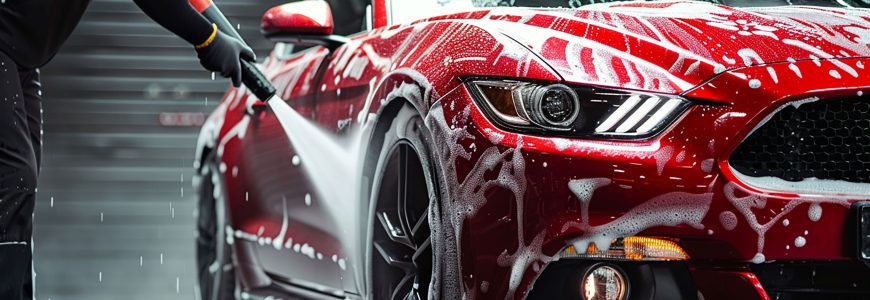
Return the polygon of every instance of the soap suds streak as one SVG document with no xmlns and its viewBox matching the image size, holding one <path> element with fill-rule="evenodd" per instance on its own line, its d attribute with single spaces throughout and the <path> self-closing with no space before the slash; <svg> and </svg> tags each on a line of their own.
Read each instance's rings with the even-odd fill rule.
<svg viewBox="0 0 870 300">
<path fill-rule="evenodd" d="M 770 199 L 765 197 L 744 191 L 740 187 L 733 183 L 729 182 L 723 188 L 724 195 L 731 203 L 743 216 L 747 224 L 757 234 L 757 252 L 755 256 L 751 261 L 754 263 L 761 263 L 765 261 L 764 251 L 767 232 L 782 219 L 800 205 L 805 204 L 809 204 L 809 210 L 816 210 L 818 218 L 821 219 L 821 207 L 815 208 L 812 207 L 824 203 L 828 203 L 841 205 L 845 207 L 849 207 L 849 201 L 844 199 L 828 198 L 809 199 L 805 198 L 790 199 L 783 204 L 781 208 L 777 211 L 767 207 Z M 774 214 L 766 217 L 767 222 L 762 224 L 760 220 L 762 219 L 760 213 L 769 211 Z M 736 195 L 737 191 L 745 192 L 748 195 L 741 197 Z M 787 220 L 783 220 L 784 227 L 788 224 Z M 810 216 L 811 219 L 817 216 Z M 808 214 L 815 214 L 811 212 Z"/>
<path fill-rule="evenodd" d="M 440 157 L 439 162 L 447 184 L 442 189 L 444 211 L 442 215 L 447 216 L 447 220 L 442 220 L 450 227 L 456 248 L 461 248 L 461 236 L 464 220 L 475 216 L 478 211 L 487 201 L 486 192 L 497 187 L 503 188 L 511 192 L 516 206 L 517 233 L 518 243 L 517 250 L 513 253 L 504 252 L 499 257 L 498 265 L 511 268 L 511 272 L 507 297 L 512 298 L 529 266 L 538 263 L 544 264 L 553 259 L 541 253 L 541 244 L 543 240 L 543 233 L 539 233 L 536 238 L 527 243 L 524 232 L 523 207 L 526 188 L 525 161 L 522 156 L 522 137 L 517 137 L 516 148 L 508 148 L 501 150 L 496 145 L 484 149 L 468 174 L 461 181 L 456 170 L 456 163 L 458 159 L 471 160 L 473 154 L 462 147 L 462 141 L 475 141 L 475 136 L 471 135 L 466 127 L 470 114 L 470 105 L 458 111 L 451 121 L 446 120 L 442 106 L 435 105 L 426 119 L 426 123 L 438 141 L 436 150 Z M 443 272 L 449 274 L 461 274 L 461 266 L 449 266 Z M 490 172 L 497 174 L 495 179 L 487 180 L 484 175 Z M 449 294 L 444 296 L 463 297 L 459 295 Z M 453 252 L 455 256 L 458 262 L 459 254 Z"/>
<path fill-rule="evenodd" d="M 699 230 L 704 229 L 702 222 L 710 207 L 714 193 L 694 194 L 683 192 L 669 192 L 653 198 L 636 206 L 621 216 L 604 224 L 588 225 L 584 228 L 584 224 L 589 224 L 589 219 L 583 219 L 578 223 L 569 223 L 561 228 L 565 231 L 571 228 L 584 229 L 583 235 L 572 241 L 572 245 L 580 252 L 585 251 L 590 244 L 595 244 L 597 249 L 605 251 L 611 246 L 611 242 L 616 239 L 631 236 L 653 227 L 686 225 Z M 581 199 L 588 196 L 581 193 L 576 196 Z M 588 216 L 588 211 L 581 211 L 581 215 Z M 588 206 L 581 206 L 581 210 L 588 210 Z"/>
<path fill-rule="evenodd" d="M 612 180 L 607 178 L 593 178 L 591 179 L 581 179 L 569 181 L 568 186 L 569 190 L 575 194 L 580 202 L 581 206 L 581 229 L 588 230 L 589 226 L 589 204 L 596 189 L 612 184 Z"/>
</svg>

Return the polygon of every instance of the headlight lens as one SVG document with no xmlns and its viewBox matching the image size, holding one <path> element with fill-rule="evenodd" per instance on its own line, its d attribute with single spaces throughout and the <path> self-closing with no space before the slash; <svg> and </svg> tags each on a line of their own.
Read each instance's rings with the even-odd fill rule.
<svg viewBox="0 0 870 300">
<path fill-rule="evenodd" d="M 467 81 L 467 85 L 478 103 L 496 124 L 509 130 L 539 134 L 578 137 L 629 139 L 641 139 L 656 135 L 666 128 L 690 106 L 690 102 L 678 96 L 657 94 L 582 86 L 572 87 L 562 84 L 541 84 L 509 80 L 481 80 L 473 79 Z"/>
</svg>

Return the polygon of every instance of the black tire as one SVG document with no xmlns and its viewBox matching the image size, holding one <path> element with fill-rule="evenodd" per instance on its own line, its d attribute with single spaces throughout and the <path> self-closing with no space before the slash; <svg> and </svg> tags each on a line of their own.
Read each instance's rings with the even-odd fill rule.
<svg viewBox="0 0 870 300">
<path fill-rule="evenodd" d="M 232 248 L 226 241 L 226 215 L 223 197 L 225 191 L 217 168 L 214 161 L 210 159 L 203 166 L 199 172 L 197 190 L 198 198 L 196 251 L 199 294 L 201 300 L 223 300 L 234 299 L 234 292 L 236 288 L 235 269 L 232 260 Z"/>
<path fill-rule="evenodd" d="M 378 154 L 378 161 L 373 176 L 371 199 L 371 208 L 369 217 L 371 230 L 367 247 L 369 292 L 373 299 L 429 299 L 429 287 L 433 272 L 433 255 L 429 222 L 430 205 L 438 203 L 438 191 L 435 178 L 435 167 L 430 150 L 431 137 L 423 121 L 415 109 L 409 105 L 404 105 L 399 111 L 389 127 L 383 134 L 383 142 L 381 148 L 369 150 Z"/>
</svg>

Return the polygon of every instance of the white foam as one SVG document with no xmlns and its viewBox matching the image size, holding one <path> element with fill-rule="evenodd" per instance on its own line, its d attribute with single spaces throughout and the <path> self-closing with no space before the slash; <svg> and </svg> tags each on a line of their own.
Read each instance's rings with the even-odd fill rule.
<svg viewBox="0 0 870 300">
<path fill-rule="evenodd" d="M 767 206 L 768 199 L 764 197 L 742 189 L 734 183 L 729 182 L 725 186 L 723 191 L 726 197 L 742 214 L 745 218 L 747 223 L 757 234 L 757 250 L 760 255 L 765 247 L 766 234 L 770 228 L 791 212 L 798 206 L 807 203 L 811 206 L 823 203 L 830 203 L 842 205 L 847 208 L 850 204 L 845 198 L 840 199 L 827 196 L 818 198 L 806 197 L 794 199 L 785 202 L 784 206 L 777 211 L 763 209 Z M 753 209 L 757 209 L 761 212 L 769 211 L 775 214 L 768 217 L 764 217 L 768 222 L 761 224 Z M 739 189 L 749 195 L 743 197 L 739 197 L 734 193 Z M 787 219 L 782 222 L 784 226 L 788 226 L 789 223 Z M 819 205 L 818 212 L 818 217 L 821 218 L 821 208 Z M 808 235 L 809 232 L 805 230 L 804 235 Z M 816 210 L 811 207 L 810 210 Z"/>
<path fill-rule="evenodd" d="M 597 189 L 608 185 L 613 182 L 607 178 L 591 178 L 589 179 L 570 180 L 568 184 L 569 189 L 576 195 L 581 205 L 581 222 L 584 229 L 588 228 L 589 222 L 588 213 L 588 209 L 592 196 Z"/>
<path fill-rule="evenodd" d="M 459 287 L 449 288 L 455 284 L 461 269 L 459 265 L 454 264 L 459 261 L 460 254 L 455 252 L 456 248 L 461 248 L 462 229 L 466 219 L 475 216 L 480 208 L 488 201 L 486 193 L 493 188 L 500 187 L 512 192 L 516 211 L 518 247 L 515 253 L 503 253 L 499 258 L 500 264 L 509 262 L 512 268 L 508 295 L 512 294 L 518 286 L 526 269 L 535 262 L 545 263 L 553 259 L 542 254 L 540 249 L 542 241 L 537 240 L 527 243 L 524 235 L 523 202 L 526 189 L 525 162 L 521 152 L 523 143 L 521 135 L 516 141 L 516 148 L 509 148 L 502 150 L 495 146 L 487 147 L 481 151 L 479 157 L 465 177 L 460 181 L 456 169 L 457 160 L 471 160 L 471 153 L 462 146 L 463 142 L 475 140 L 466 127 L 470 114 L 470 106 L 457 112 L 449 124 L 444 115 L 443 107 L 440 103 L 432 108 L 426 119 L 426 123 L 436 138 L 436 153 L 441 157 L 440 162 L 447 184 L 442 186 L 443 206 L 446 211 L 439 215 L 449 216 L 443 221 L 430 215 L 430 225 L 434 231 L 443 231 L 442 236 L 452 237 L 452 242 L 457 246 L 440 248 L 446 241 L 432 241 L 437 252 L 444 255 L 435 259 L 445 259 L 447 263 L 440 269 L 435 270 L 437 278 L 443 278 L 442 282 L 434 279 L 430 287 L 430 291 L 435 291 L 435 285 L 440 284 L 444 286 L 441 290 L 446 292 L 441 298 L 462 298 Z M 489 180 L 484 178 L 484 174 L 497 174 L 496 178 Z M 444 222 L 449 228 L 442 228 L 439 222 Z"/>
<path fill-rule="evenodd" d="M 709 159 L 702 160 L 702 161 L 700 165 L 701 170 L 706 173 L 710 173 L 712 170 L 715 164 L 715 160 L 711 158 Z"/>
<path fill-rule="evenodd" d="M 673 146 L 665 146 L 658 151 L 654 155 L 656 161 L 657 171 L 658 176 L 663 174 L 664 168 L 666 164 L 672 157 L 674 150 Z"/>
<path fill-rule="evenodd" d="M 778 84 L 779 82 L 779 80 L 778 75 L 773 67 L 768 66 L 766 69 L 772 80 L 773 80 L 774 84 Z"/>
<path fill-rule="evenodd" d="M 497 144 L 501 142 L 503 139 L 505 135 L 501 133 L 495 131 L 489 128 L 484 128 L 484 132 L 487 134 L 488 138 L 493 144 Z"/>
<path fill-rule="evenodd" d="M 590 243 L 594 243 L 599 250 L 607 250 L 614 239 L 631 236 L 650 228 L 660 226 L 669 226 L 688 225 L 697 229 L 704 229 L 702 222 L 712 202 L 713 193 L 695 194 L 683 192 L 670 192 L 653 198 L 636 206 L 621 216 L 605 224 L 590 226 L 584 235 L 571 242 L 578 251 L 582 251 L 587 248 Z"/>
<path fill-rule="evenodd" d="M 761 81 L 757 79 L 751 79 L 749 82 L 749 87 L 753 89 L 757 89 L 761 87 Z"/>
<path fill-rule="evenodd" d="M 729 231 L 733 230 L 736 226 L 738 221 L 736 216 L 733 212 L 729 211 L 724 211 L 720 214 L 719 218 L 720 222 L 725 229 Z"/>
<path fill-rule="evenodd" d="M 750 66 L 754 63 L 760 64 L 764 64 L 764 62 L 760 56 L 753 49 L 749 48 L 745 48 L 744 49 L 740 49 L 737 53 L 742 60 L 745 66 Z"/>
<path fill-rule="evenodd" d="M 859 76 L 856 70 L 850 66 L 838 60 L 832 55 L 828 53 L 817 48 L 800 41 L 796 40 L 787 39 L 783 39 L 782 42 L 788 45 L 791 45 L 802 49 L 806 51 L 814 54 L 819 57 L 827 59 L 832 63 L 843 71 L 856 78 Z"/>
<path fill-rule="evenodd" d="M 754 257 L 751 260 L 752 263 L 756 264 L 760 264 L 765 262 L 765 256 L 764 254 L 759 252 L 760 253 L 756 253 Z"/>
<path fill-rule="evenodd" d="M 866 183 L 859 183 L 836 180 L 809 178 L 799 181 L 788 181 L 775 177 L 766 176 L 764 177 L 755 177 L 743 174 L 737 171 L 732 168 L 736 177 L 741 181 L 758 188 L 777 191 L 785 191 L 793 193 L 806 194 L 829 194 L 840 195 L 844 194 L 853 195 L 870 195 L 870 184 Z"/>
<path fill-rule="evenodd" d="M 788 67 L 791 71 L 795 73 L 795 74 L 798 78 L 802 78 L 802 74 L 800 69 L 796 64 L 792 63 L 790 63 Z"/>
<path fill-rule="evenodd" d="M 568 148 L 571 144 L 569 140 L 561 138 L 554 138 L 550 140 L 553 142 L 553 143 L 556 149 L 560 151 L 563 151 Z"/>
<path fill-rule="evenodd" d="M 819 203 L 814 203 L 809 206 L 808 213 L 808 217 L 811 221 L 816 222 L 820 220 L 822 216 L 822 208 Z"/>
<path fill-rule="evenodd" d="M 799 248 L 804 247 L 806 244 L 806 240 L 803 236 L 799 236 L 795 238 L 794 245 Z"/>
</svg>

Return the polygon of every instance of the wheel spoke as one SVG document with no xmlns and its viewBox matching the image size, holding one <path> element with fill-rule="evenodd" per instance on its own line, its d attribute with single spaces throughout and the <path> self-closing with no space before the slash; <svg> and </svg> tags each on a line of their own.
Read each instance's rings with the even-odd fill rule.
<svg viewBox="0 0 870 300">
<path fill-rule="evenodd" d="M 403 145 L 399 147 L 399 167 L 398 187 L 399 187 L 398 193 L 397 210 L 399 213 L 399 218 L 400 224 L 405 231 L 409 233 L 408 227 L 409 221 L 406 210 L 406 204 L 408 200 L 408 147 Z"/>
<path fill-rule="evenodd" d="M 414 271 L 414 266 L 411 260 L 412 254 L 409 249 L 393 243 L 382 241 L 375 241 L 374 245 L 377 251 L 388 265 L 394 267 L 401 269 L 408 273 Z"/>
<path fill-rule="evenodd" d="M 411 230 L 411 235 L 415 240 L 419 240 L 418 236 L 424 233 L 427 238 L 429 234 L 428 213 L 428 207 L 421 215 L 418 219 L 417 222 Z"/>
<path fill-rule="evenodd" d="M 413 290 L 412 286 L 414 282 L 415 276 L 414 274 L 408 274 L 402 278 L 400 282 L 395 287 L 391 296 L 391 299 L 398 299 L 396 300 L 408 299 L 406 298 Z"/>
<path fill-rule="evenodd" d="M 374 290 L 376 298 L 400 300 L 404 299 L 413 300 L 426 298 L 432 270 L 431 262 L 432 258 L 431 229 L 428 222 L 430 195 L 424 168 L 414 146 L 407 143 L 399 143 L 392 150 L 384 170 L 390 176 L 384 178 L 379 187 L 375 217 L 380 224 L 381 229 L 375 228 L 372 244 L 373 275 L 378 287 Z"/>
<path fill-rule="evenodd" d="M 427 255 L 430 249 L 431 245 L 431 238 L 427 238 L 417 249 L 416 248 L 412 257 L 412 261 L 417 262 L 421 256 L 422 255 Z"/>
<path fill-rule="evenodd" d="M 417 300 L 421 299 L 419 292 L 417 287 L 415 287 L 410 289 L 403 299 L 406 300 Z M 415 279 L 415 285 L 416 283 L 416 277 Z"/>
<path fill-rule="evenodd" d="M 389 216 L 396 215 L 395 213 L 390 213 L 390 211 L 380 211 L 377 215 L 382 227 L 387 234 L 387 236 L 393 241 L 404 245 L 413 249 L 414 245 L 408 236 L 408 233 L 401 227 L 399 223 L 396 222 Z"/>
</svg>

